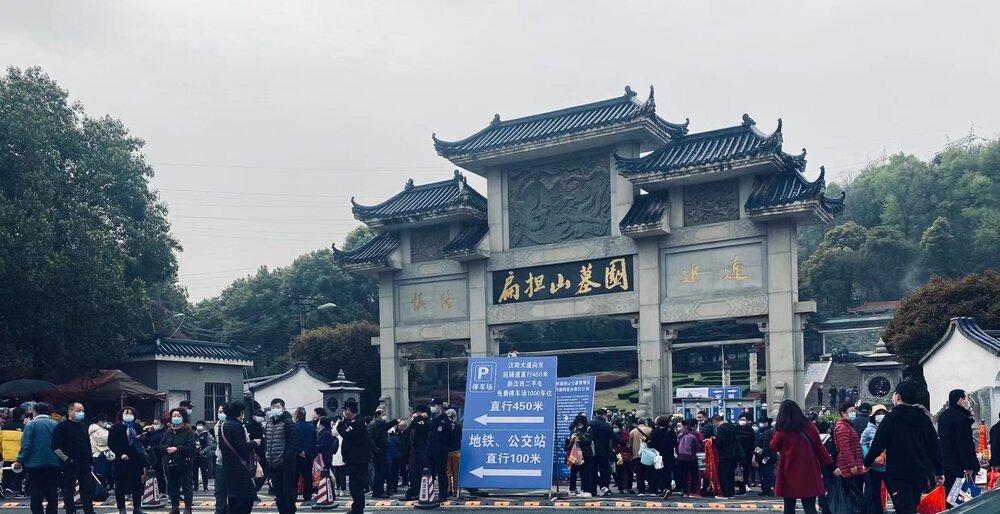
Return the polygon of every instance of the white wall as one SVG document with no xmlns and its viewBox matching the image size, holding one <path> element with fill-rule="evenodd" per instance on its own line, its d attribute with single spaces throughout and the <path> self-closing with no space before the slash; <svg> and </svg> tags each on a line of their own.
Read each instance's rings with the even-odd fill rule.
<svg viewBox="0 0 1000 514">
<path fill-rule="evenodd" d="M 985 387 L 995 387 L 1000 365 L 1000 358 L 965 337 L 957 329 L 951 339 L 936 351 L 923 366 L 924 374 L 930 395 L 930 412 L 935 413 L 948 403 L 948 393 L 955 388 L 970 391 Z M 993 411 L 996 412 L 997 406 L 993 405 Z"/>
<path fill-rule="evenodd" d="M 254 391 L 254 399 L 266 409 L 268 402 L 275 398 L 280 398 L 284 400 L 288 411 L 293 412 L 296 407 L 305 407 L 311 416 L 312 409 L 323 406 L 322 402 L 323 396 L 319 389 L 328 387 L 327 384 L 311 376 L 303 369 L 299 369 L 296 374 L 263 388 Z"/>
</svg>

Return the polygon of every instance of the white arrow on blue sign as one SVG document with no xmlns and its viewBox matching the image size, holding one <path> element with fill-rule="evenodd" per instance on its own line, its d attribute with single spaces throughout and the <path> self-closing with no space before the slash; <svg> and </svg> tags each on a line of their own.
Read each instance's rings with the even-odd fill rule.
<svg viewBox="0 0 1000 514">
<path fill-rule="evenodd" d="M 459 487 L 487 489 L 549 489 L 552 482 L 552 456 L 554 444 L 555 408 L 555 386 L 558 360 L 554 357 L 505 357 L 501 358 L 470 358 L 467 377 L 465 411 L 466 425 L 463 429 L 459 479 Z"/>
</svg>

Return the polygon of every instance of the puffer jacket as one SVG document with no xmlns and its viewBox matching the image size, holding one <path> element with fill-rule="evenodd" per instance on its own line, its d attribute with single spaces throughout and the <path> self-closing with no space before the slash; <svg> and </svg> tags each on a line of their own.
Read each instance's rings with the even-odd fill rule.
<svg viewBox="0 0 1000 514">
<path fill-rule="evenodd" d="M 840 470 L 842 477 L 847 478 L 863 475 L 864 464 L 860 440 L 852 422 L 842 418 L 837 421 L 834 430 L 834 439 L 837 450 L 837 455 L 835 463 L 836 467 Z M 854 472 L 850 471 L 854 467 Z"/>
<path fill-rule="evenodd" d="M 2 454 L 2 460 L 6 462 L 11 462 L 15 461 L 20 450 L 23 431 L 24 426 L 19 423 L 15 424 L 7 424 L 0 431 L 0 454 Z"/>
<path fill-rule="evenodd" d="M 108 429 L 95 423 L 94 423 L 89 426 L 88 431 L 93 456 L 95 457 L 109 449 L 108 444 L 108 437 L 109 433 Z"/>
<path fill-rule="evenodd" d="M 877 432 L 877 424 L 870 421 L 868 425 L 862 433 L 860 440 L 863 455 L 867 456 L 868 452 Z M 882 472 L 885 471 L 884 459 L 882 464 L 872 464 L 871 469 Z"/>
</svg>

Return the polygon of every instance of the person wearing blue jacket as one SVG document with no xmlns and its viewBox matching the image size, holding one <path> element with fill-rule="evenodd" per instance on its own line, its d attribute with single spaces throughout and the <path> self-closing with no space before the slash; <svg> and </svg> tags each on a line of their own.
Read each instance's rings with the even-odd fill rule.
<svg viewBox="0 0 1000 514">
<path fill-rule="evenodd" d="M 22 436 L 20 450 L 14 465 L 15 469 L 26 468 L 30 487 L 30 504 L 32 514 L 57 514 L 59 505 L 57 487 L 61 480 L 59 465 L 59 459 L 52 448 L 52 435 L 57 423 L 49 417 L 48 404 L 39 402 L 33 406 L 34 418 L 25 426 Z M 44 499 L 47 503 L 45 510 L 41 507 Z"/>
<path fill-rule="evenodd" d="M 316 428 L 306 417 L 306 410 L 302 407 L 298 407 L 295 412 L 295 424 L 298 434 L 299 451 L 296 457 L 296 471 L 303 484 L 302 493 L 304 506 L 311 504 L 312 494 L 312 465 L 317 453 L 316 434 Z"/>
</svg>

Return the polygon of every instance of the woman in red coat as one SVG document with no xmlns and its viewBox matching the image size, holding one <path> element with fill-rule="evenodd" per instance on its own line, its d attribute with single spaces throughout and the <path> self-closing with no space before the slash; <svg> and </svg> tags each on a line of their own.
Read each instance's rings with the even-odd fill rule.
<svg viewBox="0 0 1000 514">
<path fill-rule="evenodd" d="M 865 473 L 864 464 L 860 442 L 852 418 L 856 417 L 854 404 L 846 403 L 840 406 L 838 419 L 834 427 L 833 435 L 837 451 L 836 467 L 833 471 L 834 475 L 853 483 L 859 491 L 863 488 L 863 477 Z"/>
<path fill-rule="evenodd" d="M 795 514 L 796 499 L 801 499 L 803 508 L 806 514 L 816 514 L 816 498 L 825 494 L 821 471 L 821 466 L 829 466 L 833 461 L 820 441 L 818 432 L 815 426 L 806 420 L 804 413 L 794 401 L 786 400 L 780 406 L 775 424 L 775 431 L 770 445 L 771 451 L 779 453 L 774 494 L 784 498 L 784 514 Z"/>
</svg>

